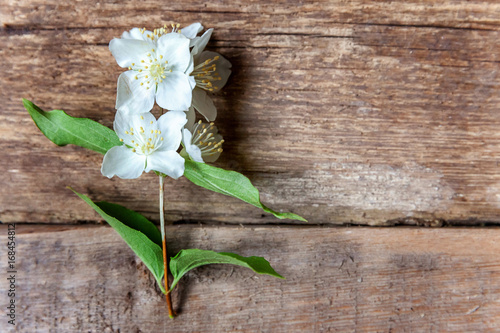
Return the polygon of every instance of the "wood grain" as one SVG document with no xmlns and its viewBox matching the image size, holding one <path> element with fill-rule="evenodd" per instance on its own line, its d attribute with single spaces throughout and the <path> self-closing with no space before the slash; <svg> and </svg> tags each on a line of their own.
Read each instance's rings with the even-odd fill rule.
<svg viewBox="0 0 500 333">
<path fill-rule="evenodd" d="M 173 296 L 175 307 L 182 312 L 174 321 L 167 318 L 163 296 L 146 268 L 112 229 L 105 227 L 17 226 L 17 269 L 18 332 L 338 332 L 496 332 L 500 330 L 500 265 L 498 260 L 500 229 L 442 229 L 384 228 L 261 227 L 244 228 L 234 227 L 172 226 L 167 229 L 171 254 L 182 248 L 200 248 L 266 257 L 286 280 L 254 275 L 250 270 L 230 265 L 208 266 L 196 269 L 183 278 Z M 0 271 L 5 272 L 6 260 L 0 260 Z M 0 235 L 6 235 L 6 226 L 0 226 Z M 10 332 L 2 319 L 2 332 Z M 0 284 L 5 285 L 6 279 L 2 278 Z"/>
<path fill-rule="evenodd" d="M 64 188 L 69 185 L 97 199 L 120 203 L 157 221 L 156 178 L 149 174 L 133 181 L 107 180 L 100 175 L 101 156 L 75 147 L 58 148 L 46 140 L 33 124 L 19 100 L 24 96 L 46 109 L 62 108 L 73 116 L 89 117 L 111 127 L 113 121 L 116 80 L 121 71 L 108 51 L 108 41 L 134 26 L 153 28 L 175 20 L 184 25 L 197 21 L 216 29 L 208 48 L 224 54 L 233 64 L 233 73 L 224 91 L 214 97 L 220 114 L 216 122 L 225 138 L 224 154 L 216 165 L 246 174 L 262 192 L 263 201 L 271 207 L 302 214 L 313 223 L 388 225 L 397 224 L 475 224 L 500 222 L 500 178 L 498 170 L 500 152 L 499 73 L 500 5 L 495 1 L 420 2 L 364 1 L 289 2 L 231 1 L 204 2 L 191 0 L 175 3 L 152 2 L 81 1 L 62 4 L 54 0 L 0 1 L 0 61 L 2 111 L 0 115 L 0 169 L 0 218 L 4 221 L 59 223 L 99 220 Z M 238 201 L 202 190 L 184 180 L 169 183 L 168 219 L 174 222 L 279 223 L 276 219 Z"/>
</svg>

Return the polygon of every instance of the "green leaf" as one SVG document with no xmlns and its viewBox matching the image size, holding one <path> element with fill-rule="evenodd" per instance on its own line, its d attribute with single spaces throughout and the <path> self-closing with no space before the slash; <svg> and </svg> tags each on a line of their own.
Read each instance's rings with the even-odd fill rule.
<svg viewBox="0 0 500 333">
<path fill-rule="evenodd" d="M 69 144 L 73 144 L 79 146 L 104 154 L 111 148 L 122 144 L 115 132 L 107 127 L 87 118 L 77 118 L 69 116 L 63 110 L 44 111 L 29 100 L 23 99 L 23 104 L 37 126 L 46 137 L 57 145 L 62 146 Z"/>
<path fill-rule="evenodd" d="M 162 248 L 162 243 L 161 234 L 160 230 L 150 221 L 142 215 L 138 213 L 123 206 L 117 204 L 102 201 L 94 203 L 100 208 L 107 214 L 113 217 L 121 222 L 127 226 L 133 229 L 141 232 L 148 237 L 148 238 Z"/>
<path fill-rule="evenodd" d="M 184 176 L 195 184 L 215 192 L 234 197 L 260 208 L 280 219 L 293 219 L 307 222 L 307 220 L 296 214 L 286 212 L 282 213 L 274 211 L 261 203 L 259 192 L 251 183 L 249 179 L 240 173 L 233 171 L 229 171 L 202 163 L 186 160 Z"/>
<path fill-rule="evenodd" d="M 284 278 L 273 269 L 268 261 L 261 257 L 252 256 L 250 257 L 245 257 L 232 253 L 220 252 L 218 253 L 213 251 L 197 249 L 189 249 L 185 250 L 181 250 L 174 258 L 171 258 L 169 267 L 174 279 L 170 288 L 170 291 L 172 291 L 181 278 L 189 271 L 200 266 L 210 264 L 233 264 L 249 268 L 259 274 L 265 274 L 284 279 Z"/>
<path fill-rule="evenodd" d="M 165 291 L 161 281 L 164 274 L 163 256 L 161 247 L 158 243 L 158 236 L 161 244 L 161 236 L 157 228 L 149 221 L 137 213 L 130 214 L 131 211 L 119 205 L 102 202 L 96 204 L 86 196 L 70 188 L 76 194 L 97 212 L 100 216 L 104 218 L 113 229 L 117 232 L 144 263 L 154 276 L 163 292 Z M 118 218 L 122 218 L 129 213 L 122 223 Z M 156 228 L 156 232 L 152 230 Z"/>
</svg>

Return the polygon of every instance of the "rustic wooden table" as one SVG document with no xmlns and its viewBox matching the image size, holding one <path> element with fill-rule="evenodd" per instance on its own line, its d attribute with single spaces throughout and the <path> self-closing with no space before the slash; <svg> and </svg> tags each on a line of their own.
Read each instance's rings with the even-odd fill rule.
<svg viewBox="0 0 500 333">
<path fill-rule="evenodd" d="M 496 1 L 274 1 L 185 1 L 177 3 L 156 1 L 112 1 L 0 0 L 0 98 L 3 107 L 0 116 L 0 220 L 17 223 L 17 332 L 385 332 L 500 331 L 500 231 L 496 227 L 500 222 L 500 4 Z M 194 247 L 267 257 L 288 280 L 281 281 L 234 267 L 203 267 L 188 274 L 172 297 L 181 315 L 173 321 L 166 317 L 163 297 L 147 270 L 121 240 L 89 207 L 65 188 L 69 185 L 95 199 L 122 204 L 157 222 L 156 176 L 148 174 L 136 180 L 105 179 L 99 172 L 103 156 L 75 146 L 57 147 L 40 134 L 22 105 L 21 98 L 28 98 L 44 109 L 63 109 L 72 116 L 91 118 L 111 127 L 114 117 L 116 81 L 120 71 L 108 49 L 108 41 L 135 26 L 153 28 L 172 22 L 200 22 L 215 29 L 209 48 L 226 56 L 233 63 L 233 73 L 225 89 L 213 97 L 220 113 L 217 122 L 225 141 L 223 154 L 216 165 L 246 174 L 261 191 L 263 201 L 273 208 L 292 211 L 310 219 L 307 225 L 277 219 L 241 202 L 197 188 L 185 179 L 167 182 L 167 214 L 170 251 Z M 7 303 L 6 255 L 0 261 L 2 297 Z M 0 331 L 13 329 L 2 314 Z M 0 226 L 1 245 L 7 238 L 7 226 Z"/>
</svg>

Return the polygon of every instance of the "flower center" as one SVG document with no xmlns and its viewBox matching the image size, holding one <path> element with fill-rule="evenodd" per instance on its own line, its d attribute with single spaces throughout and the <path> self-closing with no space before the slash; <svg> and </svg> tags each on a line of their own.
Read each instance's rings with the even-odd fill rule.
<svg viewBox="0 0 500 333">
<path fill-rule="evenodd" d="M 217 141 L 217 137 L 220 138 L 220 135 L 216 135 L 218 131 L 217 130 L 213 123 L 207 124 L 203 124 L 200 120 L 193 129 L 193 133 L 192 144 L 197 146 L 201 152 L 203 156 L 211 155 L 222 152 L 224 150 L 220 147 L 224 142 L 224 140 Z"/>
<path fill-rule="evenodd" d="M 131 127 L 129 131 L 125 131 L 125 134 L 130 136 L 130 141 L 127 140 L 126 142 L 130 142 L 132 147 L 132 151 L 140 155 L 145 155 L 147 156 L 151 154 L 160 147 L 163 143 L 164 138 L 161 135 L 161 131 L 152 129 L 148 132 L 140 125 L 139 129 Z"/>
<path fill-rule="evenodd" d="M 172 72 L 168 64 L 168 60 L 163 60 L 163 55 L 159 54 L 154 48 L 149 52 L 147 53 L 145 58 L 141 59 L 139 63 L 132 63 L 128 70 L 136 71 L 135 79 L 140 81 L 140 86 L 144 87 L 147 89 L 156 88 L 159 83 L 162 83 L 168 73 Z"/>
<path fill-rule="evenodd" d="M 165 69 L 162 65 L 158 63 L 153 63 L 155 64 L 151 65 L 151 69 L 150 72 L 153 79 L 153 80 L 158 81 L 156 80 L 161 79 L 165 71 Z"/>
<path fill-rule="evenodd" d="M 214 62 L 219 59 L 219 56 L 215 56 L 215 57 L 211 59 L 207 59 L 207 60 L 199 64 L 195 67 L 190 75 L 194 76 L 197 86 L 205 90 L 212 91 L 219 89 L 211 83 L 222 79 L 216 71 L 216 65 Z"/>
</svg>

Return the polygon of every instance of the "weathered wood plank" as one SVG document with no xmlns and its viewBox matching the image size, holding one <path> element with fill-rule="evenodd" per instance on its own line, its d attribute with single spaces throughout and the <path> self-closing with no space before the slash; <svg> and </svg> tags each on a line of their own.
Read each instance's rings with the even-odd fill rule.
<svg viewBox="0 0 500 333">
<path fill-rule="evenodd" d="M 189 247 L 239 252 L 243 255 L 260 255 L 269 259 L 286 280 L 254 275 L 249 270 L 230 266 L 200 268 L 188 274 L 173 295 L 175 306 L 183 312 L 173 321 L 167 318 L 163 298 L 149 273 L 114 231 L 106 227 L 58 227 L 17 225 L 17 301 L 19 305 L 16 328 L 21 332 L 323 332 L 331 331 L 346 332 L 445 332 L 497 332 L 500 328 L 500 264 L 498 260 L 500 229 L 411 229 L 260 227 L 247 228 L 235 227 L 171 226 L 168 230 L 171 253 Z M 0 271 L 5 272 L 6 260 L 0 260 Z M 5 235 L 6 227 L 1 225 L 0 234 Z M 2 290 L 6 281 L 1 278 Z"/>
<path fill-rule="evenodd" d="M 500 179 L 498 167 L 500 153 L 499 70 L 500 5 L 496 2 L 373 2 L 369 1 L 305 3 L 216 2 L 207 4 L 197 1 L 179 3 L 135 2 L 122 3 L 97 1 L 73 2 L 66 4 L 48 0 L 2 1 L 0 41 L 1 70 L 0 95 L 3 105 L 0 117 L 0 168 L 7 171 L 0 174 L 0 217 L 5 221 L 50 222 L 59 223 L 96 220 L 96 216 L 64 188 L 69 185 L 98 199 L 121 203 L 158 221 L 154 176 L 146 176 L 134 181 L 104 180 L 99 171 L 102 156 L 76 148 L 56 148 L 38 132 L 19 102 L 22 97 L 30 98 L 46 109 L 62 108 L 72 115 L 93 118 L 110 127 L 113 120 L 116 79 L 120 71 L 106 47 L 109 40 L 132 26 L 154 27 L 172 20 L 187 24 L 198 20 L 216 29 L 209 47 L 224 54 L 234 64 L 234 72 L 225 90 L 215 98 L 219 111 L 218 125 L 225 138 L 225 152 L 217 165 L 245 173 L 261 189 L 264 202 L 277 209 L 290 210 L 305 216 L 314 223 L 392 224 L 395 220 L 437 223 L 442 220 L 458 223 L 500 223 Z M 170 185 L 168 216 L 169 221 L 196 220 L 236 223 L 268 223 L 277 221 L 246 204 L 198 189 L 184 179 Z"/>
<path fill-rule="evenodd" d="M 208 3 L 198 0 L 193 0 L 177 3 L 164 4 L 149 0 L 148 1 L 120 3 L 112 1 L 94 1 L 61 3 L 56 0 L 21 0 L 17 1 L 1 0 L 3 10 L 0 14 L 0 21 L 5 25 L 17 27 L 29 26 L 54 28 L 69 27 L 102 27 L 135 25 L 137 21 L 150 22 L 178 21 L 182 17 L 187 21 L 212 19 L 216 23 L 230 29 L 240 29 L 242 25 L 249 23 L 245 30 L 265 30 L 284 24 L 291 33 L 325 31 L 324 27 L 334 22 L 354 24 L 389 25 L 406 25 L 440 27 L 450 27 L 468 29 L 491 29 L 500 26 L 499 12 L 500 7 L 497 1 L 473 1 L 459 0 L 451 2 L 424 2 L 416 0 L 400 2 L 380 1 L 374 2 L 361 0 L 345 2 L 341 0 L 305 2 L 280 0 L 271 3 L 256 1 L 250 2 L 241 0 L 233 1 L 221 1 Z M 313 20 L 318 24 L 311 24 Z"/>
</svg>

